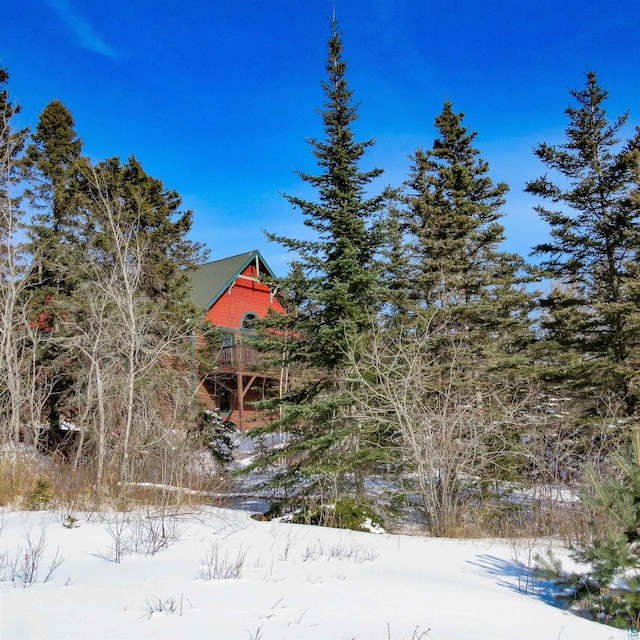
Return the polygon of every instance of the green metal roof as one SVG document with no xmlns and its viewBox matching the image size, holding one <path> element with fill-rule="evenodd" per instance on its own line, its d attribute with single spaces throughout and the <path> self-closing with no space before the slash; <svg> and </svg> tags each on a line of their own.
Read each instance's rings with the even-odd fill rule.
<svg viewBox="0 0 640 640">
<path fill-rule="evenodd" d="M 271 276 L 275 276 L 258 250 L 248 252 L 203 264 L 196 268 L 191 275 L 192 290 L 191 297 L 194 304 L 206 310 L 210 309 L 220 296 L 228 289 L 247 266 L 257 258 L 259 259 L 261 274 L 266 273 Z"/>
</svg>

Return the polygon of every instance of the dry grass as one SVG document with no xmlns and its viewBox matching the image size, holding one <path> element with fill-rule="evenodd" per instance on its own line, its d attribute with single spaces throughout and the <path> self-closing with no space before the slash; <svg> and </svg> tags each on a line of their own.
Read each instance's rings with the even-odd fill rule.
<svg viewBox="0 0 640 640">
<path fill-rule="evenodd" d="M 510 539 L 514 537 L 531 538 L 554 536 L 567 544 L 581 543 L 590 538 L 594 523 L 593 516 L 581 502 L 569 502 L 555 501 L 546 503 L 537 502 L 513 505 L 507 504 L 494 505 L 486 504 L 470 509 L 466 514 L 458 529 L 450 532 L 449 537 L 472 538 L 492 537 Z"/>
<path fill-rule="evenodd" d="M 26 509 L 43 509 L 64 506 L 68 509 L 90 511 L 95 510 L 100 499 L 96 494 L 92 474 L 89 469 L 81 468 L 74 470 L 68 462 L 50 458 L 41 457 L 31 453 L 14 452 L 0 456 L 0 505 Z"/>
<path fill-rule="evenodd" d="M 41 455 L 32 450 L 6 447 L 0 453 L 0 506 L 10 506 L 22 509 L 64 509 L 70 511 L 98 511 L 107 506 L 123 509 L 127 509 L 136 505 L 159 505 L 177 508 L 223 502 L 224 495 L 234 491 L 234 481 L 225 475 L 193 471 L 180 474 L 165 474 L 159 466 L 147 463 L 133 473 L 131 482 L 124 488 L 120 483 L 120 477 L 117 469 L 106 468 L 101 488 L 95 486 L 95 467 L 89 463 L 74 468 L 73 463 L 63 457 Z M 179 465 L 182 460 L 177 460 L 175 464 Z"/>
<path fill-rule="evenodd" d="M 566 545 L 581 544 L 591 539 L 595 531 L 604 525 L 601 518 L 594 514 L 578 499 L 536 499 L 521 497 L 520 499 L 496 498 L 469 500 L 461 504 L 456 517 L 444 533 L 445 537 L 465 539 L 474 538 L 500 538 L 504 539 L 552 537 L 562 540 Z M 417 513 L 403 510 L 401 515 L 396 514 L 386 520 L 386 528 L 389 532 L 426 535 L 430 534 L 427 521 L 422 517 L 416 517 Z"/>
<path fill-rule="evenodd" d="M 203 504 L 225 505 L 225 497 L 237 491 L 235 479 L 212 469 L 186 465 L 180 455 L 167 468 L 166 461 L 147 458 L 144 464 L 133 471 L 132 481 L 123 488 L 116 469 L 106 469 L 102 490 L 96 490 L 94 466 L 89 463 L 74 470 L 73 464 L 62 457 L 38 455 L 32 450 L 5 447 L 0 452 L 0 506 L 9 506 L 20 509 L 58 509 L 66 513 L 102 511 L 106 507 L 122 511 L 144 506 L 154 506 L 166 509 L 196 509 Z M 470 501 L 463 505 L 456 521 L 446 532 L 447 537 L 468 538 L 496 537 L 505 539 L 522 538 L 556 537 L 568 544 L 583 544 L 589 541 L 603 523 L 578 500 L 530 499 Z M 414 527 L 409 528 L 406 512 L 403 517 L 389 518 L 387 528 L 396 532 L 429 533 L 425 524 L 414 521 Z"/>
<path fill-rule="evenodd" d="M 37 481 L 47 470 L 46 465 L 42 464 L 33 456 L 20 450 L 5 449 L 0 455 L 0 505 L 6 506 L 22 502 L 31 488 L 35 487 Z"/>
</svg>

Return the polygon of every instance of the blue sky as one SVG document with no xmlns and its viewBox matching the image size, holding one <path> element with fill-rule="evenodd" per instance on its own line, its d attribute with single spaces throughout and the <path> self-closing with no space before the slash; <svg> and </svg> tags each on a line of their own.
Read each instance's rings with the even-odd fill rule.
<svg viewBox="0 0 640 640">
<path fill-rule="evenodd" d="M 321 121 L 315 109 L 322 106 L 324 68 L 333 0 L 43 0 L 0 0 L 3 18 L 0 30 L 0 64 L 10 71 L 9 93 L 23 107 L 19 123 L 35 127 L 39 112 L 56 97 L 72 111 L 86 153 L 95 159 L 135 154 L 147 171 L 181 193 L 186 207 L 195 210 L 192 237 L 208 245 L 212 260 L 258 247 L 276 272 L 284 274 L 289 257 L 279 245 L 267 242 L 261 229 L 297 237 L 307 232 L 300 215 L 280 194 L 312 195 L 295 174 L 295 169 L 314 172 L 315 166 L 306 138 L 322 136 Z M 446 98 L 465 115 L 465 125 L 479 133 L 476 142 L 491 167 L 491 178 L 511 184 L 504 220 L 508 237 L 506 248 L 528 255 L 532 245 L 544 239 L 547 230 L 532 209 L 533 201 L 522 192 L 525 182 L 545 172 L 531 152 L 536 142 L 562 143 L 570 88 L 582 88 L 586 71 L 594 70 L 611 95 L 607 105 L 612 117 L 630 109 L 627 138 L 640 123 L 640 2 L 633 0 L 336 0 L 351 88 L 361 105 L 355 129 L 359 139 L 376 139 L 361 168 L 385 168 L 379 186 L 400 184 L 406 177 L 410 155 L 417 147 L 430 148 L 435 137 L 434 120 Z"/>
</svg>

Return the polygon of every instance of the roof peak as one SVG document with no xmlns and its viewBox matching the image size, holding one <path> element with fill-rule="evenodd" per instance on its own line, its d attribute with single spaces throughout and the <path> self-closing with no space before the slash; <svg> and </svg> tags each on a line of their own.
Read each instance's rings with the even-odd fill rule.
<svg viewBox="0 0 640 640">
<path fill-rule="evenodd" d="M 262 273 L 262 268 L 270 277 L 275 275 L 258 250 L 249 251 L 199 265 L 191 274 L 192 290 L 192 299 L 195 304 L 206 309 L 210 308 L 225 290 L 231 286 L 238 276 L 252 261 L 257 260 Z"/>
<path fill-rule="evenodd" d="M 237 258 L 254 254 L 258 254 L 260 255 L 257 249 L 252 250 L 243 252 L 229 256 L 227 256 L 206 262 L 201 264 L 195 268 L 200 267 L 217 262 L 220 262 L 226 260 L 231 260 Z"/>
</svg>

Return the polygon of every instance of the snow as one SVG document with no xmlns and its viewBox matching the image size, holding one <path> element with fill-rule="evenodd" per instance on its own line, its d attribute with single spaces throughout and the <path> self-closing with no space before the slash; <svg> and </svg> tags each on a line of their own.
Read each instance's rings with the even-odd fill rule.
<svg viewBox="0 0 640 640">
<path fill-rule="evenodd" d="M 544 585 L 536 585 L 536 593 L 524 592 L 523 567 L 517 564 L 518 549 L 510 542 L 490 540 L 458 540 L 359 532 L 253 520 L 246 511 L 208 507 L 189 513 L 175 514 L 164 521 L 169 545 L 147 556 L 161 520 L 144 510 L 134 515 L 73 513 L 75 524 L 68 513 L 4 511 L 0 535 L 0 637 L 4 640 L 168 639 L 275 640 L 299 639 L 456 640 L 468 639 L 505 640 L 602 640 L 628 638 L 626 632 L 585 620 L 552 605 Z M 25 587 L 18 576 L 11 581 L 11 559 L 23 558 L 29 536 L 33 547 L 41 539 L 47 544 L 40 562 L 39 581 Z M 239 579 L 205 579 L 222 569 L 240 568 Z M 122 548 L 137 548 L 137 552 L 123 555 L 120 564 L 113 560 L 118 531 Z M 57 551 L 65 558 L 47 582 L 42 581 Z"/>
</svg>

